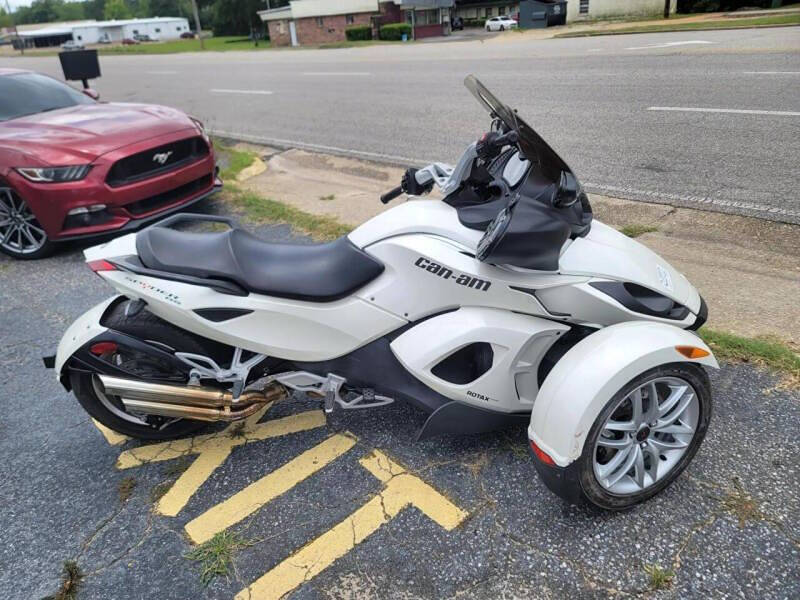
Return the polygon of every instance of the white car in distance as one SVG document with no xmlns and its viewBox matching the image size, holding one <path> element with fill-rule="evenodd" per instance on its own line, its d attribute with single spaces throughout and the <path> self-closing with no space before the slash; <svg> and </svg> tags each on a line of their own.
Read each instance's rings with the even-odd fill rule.
<svg viewBox="0 0 800 600">
<path fill-rule="evenodd" d="M 515 20 L 507 16 L 497 16 L 486 20 L 485 25 L 486 31 L 503 31 L 509 29 L 517 28 L 518 24 Z"/>
</svg>

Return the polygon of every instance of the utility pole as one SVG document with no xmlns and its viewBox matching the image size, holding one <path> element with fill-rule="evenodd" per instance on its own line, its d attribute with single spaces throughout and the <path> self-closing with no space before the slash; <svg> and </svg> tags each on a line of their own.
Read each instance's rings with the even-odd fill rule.
<svg viewBox="0 0 800 600">
<path fill-rule="evenodd" d="M 22 56 L 24 54 L 24 41 L 20 38 L 17 27 L 16 23 L 16 19 L 13 15 L 11 11 L 9 0 L 6 0 L 6 7 L 9 17 L 12 21 L 15 36 L 19 44 L 19 48 Z"/>
<path fill-rule="evenodd" d="M 200 21 L 198 8 L 197 4 L 197 0 L 192 0 L 192 6 L 195 24 L 196 28 L 198 37 L 200 41 L 200 47 L 202 51 L 204 48 L 204 43 Z"/>
</svg>

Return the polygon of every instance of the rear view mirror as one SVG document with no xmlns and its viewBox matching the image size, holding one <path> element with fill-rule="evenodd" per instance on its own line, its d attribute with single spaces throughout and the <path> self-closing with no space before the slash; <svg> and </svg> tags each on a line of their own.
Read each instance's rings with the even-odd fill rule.
<svg viewBox="0 0 800 600">
<path fill-rule="evenodd" d="M 579 185 L 574 175 L 568 171 L 562 171 L 561 174 L 558 188 L 552 202 L 554 207 L 559 208 L 565 208 L 571 206 L 577 201 L 579 193 Z"/>
<path fill-rule="evenodd" d="M 81 90 L 85 95 L 96 101 L 99 101 L 100 96 L 99 92 L 92 88 L 85 88 Z"/>
</svg>

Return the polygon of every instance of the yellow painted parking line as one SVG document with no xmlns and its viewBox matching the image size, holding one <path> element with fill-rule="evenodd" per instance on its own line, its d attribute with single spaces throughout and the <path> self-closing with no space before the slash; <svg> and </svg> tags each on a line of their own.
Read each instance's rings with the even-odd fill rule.
<svg viewBox="0 0 800 600">
<path fill-rule="evenodd" d="M 155 510 L 163 515 L 174 516 L 178 514 L 199 488 L 224 461 L 230 454 L 234 447 L 252 442 L 308 430 L 324 426 L 326 422 L 324 412 L 320 410 L 309 411 L 257 424 L 267 407 L 244 421 L 232 424 L 221 432 L 148 445 L 126 451 L 120 454 L 116 465 L 118 469 L 129 469 L 149 463 L 166 461 L 185 456 L 197 455 L 196 459 L 159 501 Z"/>
<path fill-rule="evenodd" d="M 92 420 L 94 424 L 104 437 L 109 444 L 113 446 L 120 445 L 130 439 L 129 437 L 112 430 L 93 418 Z"/>
<path fill-rule="evenodd" d="M 191 465 L 184 471 L 171 487 L 159 500 L 155 508 L 156 512 L 166 516 L 176 516 L 188 502 L 197 490 L 226 459 L 231 453 L 233 446 L 229 445 L 210 448 L 201 452 Z"/>
<path fill-rule="evenodd" d="M 141 466 L 148 463 L 166 461 L 184 456 L 201 453 L 209 449 L 223 445 L 237 446 L 253 441 L 275 437 L 324 426 L 325 420 L 324 411 L 314 410 L 257 424 L 254 428 L 244 427 L 240 429 L 235 424 L 218 433 L 202 435 L 143 446 L 126 451 L 120 454 L 116 465 L 118 469 L 126 469 Z"/>
<path fill-rule="evenodd" d="M 447 530 L 452 530 L 466 518 L 467 513 L 455 505 L 425 482 L 411 474 L 380 451 L 376 451 L 359 462 L 386 485 L 384 489 L 340 523 L 286 559 L 238 594 L 235 600 L 277 600 L 311 579 L 342 557 L 408 506 L 413 505 Z"/>
<path fill-rule="evenodd" d="M 275 498 L 309 477 L 352 448 L 357 440 L 350 435 L 336 434 L 314 447 L 304 452 L 284 465 L 253 483 L 223 502 L 213 507 L 187 524 L 185 528 L 190 539 L 195 543 L 200 544 L 210 539 L 216 534 L 241 521 Z"/>
</svg>

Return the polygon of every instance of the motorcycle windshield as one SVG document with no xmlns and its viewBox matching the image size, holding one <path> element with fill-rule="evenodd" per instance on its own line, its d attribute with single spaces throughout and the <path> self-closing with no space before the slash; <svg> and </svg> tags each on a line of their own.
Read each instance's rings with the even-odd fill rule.
<svg viewBox="0 0 800 600">
<path fill-rule="evenodd" d="M 562 171 L 573 172 L 561 158 L 536 132 L 533 128 L 529 125 L 513 110 L 499 100 L 473 75 L 468 75 L 463 82 L 467 88 L 492 116 L 500 119 L 507 128 L 514 130 L 518 133 L 520 150 L 526 159 L 530 160 L 533 165 L 538 165 L 538 172 L 552 182 L 559 183 Z"/>
</svg>

